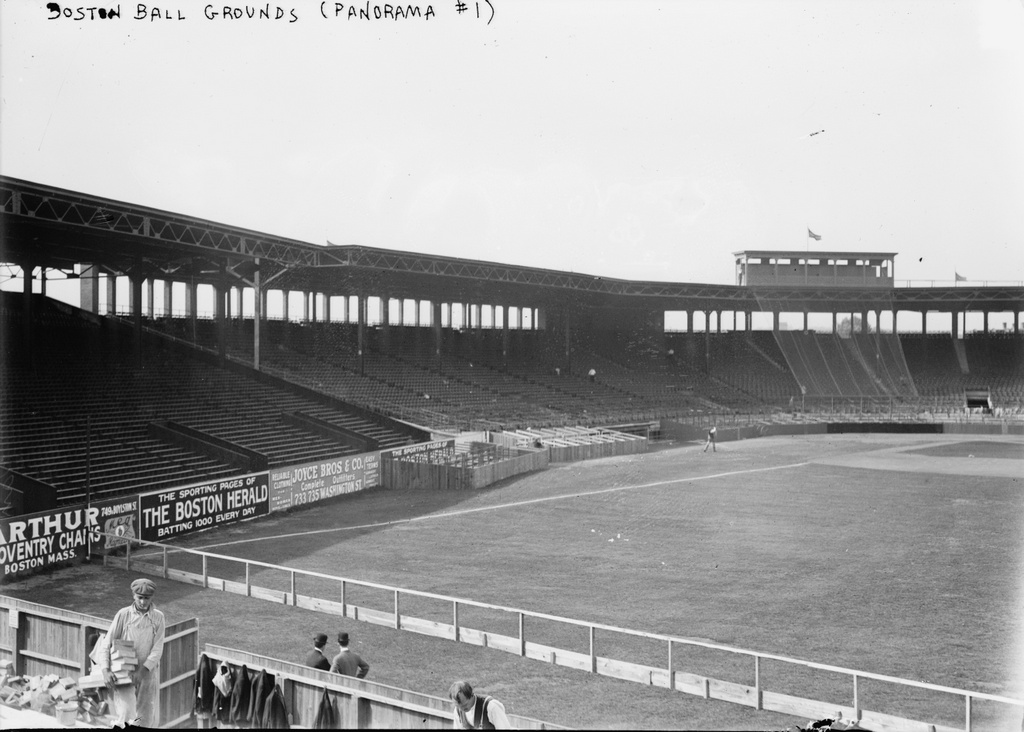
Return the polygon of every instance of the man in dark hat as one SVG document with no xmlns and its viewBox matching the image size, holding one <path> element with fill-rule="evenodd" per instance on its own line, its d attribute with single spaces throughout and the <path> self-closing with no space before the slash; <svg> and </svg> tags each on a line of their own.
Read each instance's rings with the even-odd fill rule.
<svg viewBox="0 0 1024 732">
<path fill-rule="evenodd" d="M 130 583 L 134 602 L 117 612 L 97 654 L 97 663 L 110 690 L 111 707 L 117 725 L 133 724 L 146 727 L 157 727 L 159 722 L 154 716 L 156 696 L 159 690 L 159 664 L 162 656 L 165 636 L 165 615 L 153 606 L 152 600 L 156 587 L 152 580 L 141 578 Z M 113 666 L 118 659 L 111 658 L 115 642 L 120 640 L 130 641 L 134 649 L 134 668 L 131 672 L 132 684 L 116 685 Z M 119 665 L 132 665 L 132 658 L 122 658 Z M 129 654 L 119 653 L 122 657 Z"/>
<path fill-rule="evenodd" d="M 323 633 L 317 633 L 314 638 L 313 649 L 307 654 L 304 665 L 323 670 L 329 670 L 331 665 L 330 661 L 326 657 L 323 650 L 328 640 L 328 636 Z"/>
<path fill-rule="evenodd" d="M 365 662 L 359 654 L 349 648 L 349 634 L 345 632 L 338 632 L 338 643 L 341 651 L 336 655 L 331 664 L 330 671 L 359 678 L 365 678 L 369 670 L 369 664 Z"/>
</svg>

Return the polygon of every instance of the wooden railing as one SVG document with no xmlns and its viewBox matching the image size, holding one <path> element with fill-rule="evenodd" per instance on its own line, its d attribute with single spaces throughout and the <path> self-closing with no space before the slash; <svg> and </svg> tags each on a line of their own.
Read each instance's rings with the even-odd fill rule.
<svg viewBox="0 0 1024 732">
<path fill-rule="evenodd" d="M 860 720 L 863 725 L 878 731 L 955 732 L 972 730 L 972 706 L 977 700 L 1024 708 L 1024 700 L 906 679 L 677 636 L 647 632 L 354 579 L 141 540 L 138 543 L 159 551 L 134 558 L 130 546 L 125 557 L 106 556 L 105 563 L 178 581 L 454 641 L 501 650 L 529 658 L 615 678 L 800 717 L 825 718 L 841 711 L 845 719 Z M 921 689 L 963 699 L 964 727 L 956 727 L 916 720 L 862 707 L 861 684 L 866 680 L 883 682 L 907 689 Z M 767 661 L 846 677 L 853 704 L 818 700 L 770 690 L 762 673 Z M 747 660 L 754 683 L 738 683 L 676 669 L 682 649 L 704 648 Z M 627 639 L 662 645 L 665 661 L 658 667 L 598 654 L 598 632 Z M 588 640 L 586 653 L 527 640 L 528 621 L 584 629 Z M 459 617 L 467 608 L 493 612 L 519 629 L 516 636 L 466 626 Z M 441 622 L 401 613 L 403 602 L 429 600 L 449 606 L 451 622 Z M 356 587 L 389 597 L 384 608 L 359 606 L 349 602 Z M 253 583 L 254 569 L 268 578 L 278 572 L 287 580 L 287 590 L 274 589 Z M 171 567 L 168 560 L 173 553 L 201 563 L 201 573 Z M 239 565 L 233 579 L 209 574 L 209 561 Z M 313 580 L 306 584 L 320 594 L 299 594 L 298 579 Z M 324 588 L 333 588 L 331 599 L 323 595 Z"/>
<path fill-rule="evenodd" d="M 266 670 L 275 676 L 275 681 L 281 688 L 292 727 L 313 728 L 325 688 L 335 708 L 340 729 L 451 729 L 453 721 L 451 702 L 442 698 L 312 668 L 299 664 L 207 643 L 202 652 L 217 664 L 223 662 L 236 667 L 245 665 L 251 674 Z M 569 729 L 564 727 L 508 712 L 508 719 L 516 729 Z M 200 720 L 200 725 L 205 726 L 213 722 Z"/>
</svg>

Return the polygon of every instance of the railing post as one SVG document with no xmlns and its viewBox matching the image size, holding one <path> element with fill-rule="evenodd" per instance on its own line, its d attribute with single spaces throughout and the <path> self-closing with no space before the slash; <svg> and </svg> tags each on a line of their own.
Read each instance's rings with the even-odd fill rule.
<svg viewBox="0 0 1024 732">
<path fill-rule="evenodd" d="M 251 588 L 250 569 L 250 565 L 247 560 L 245 563 L 245 582 L 246 596 L 251 598 Z"/>
<path fill-rule="evenodd" d="M 596 651 L 595 636 L 596 632 L 595 628 L 592 624 L 589 628 L 590 663 L 592 673 L 597 673 L 597 664 Z"/>
<path fill-rule="evenodd" d="M 297 605 L 296 580 L 296 575 L 294 570 L 290 570 L 291 603 L 293 607 Z"/>
<path fill-rule="evenodd" d="M 859 682 L 858 676 L 855 672 L 853 675 L 853 707 L 854 721 L 859 721 L 861 714 L 859 702 Z"/>
<path fill-rule="evenodd" d="M 756 655 L 754 656 L 755 664 L 755 690 L 756 700 L 755 709 L 760 711 L 762 708 L 762 698 L 760 674 L 760 657 Z"/>
<path fill-rule="evenodd" d="M 346 581 L 341 579 L 340 596 L 340 600 L 342 612 L 342 617 L 347 617 L 346 592 Z"/>
<path fill-rule="evenodd" d="M 399 590 L 396 589 L 394 592 L 394 601 L 395 623 L 395 629 L 401 629 L 400 614 L 400 603 L 399 599 L 400 597 Z"/>
<path fill-rule="evenodd" d="M 972 727 L 971 723 L 972 711 L 972 698 L 968 693 L 965 697 L 965 732 L 971 732 Z"/>
<path fill-rule="evenodd" d="M 668 684 L 670 689 L 675 689 L 673 664 L 673 642 L 670 638 L 668 641 L 668 661 L 667 665 L 668 679 Z"/>
<path fill-rule="evenodd" d="M 454 640 L 459 642 L 460 638 L 459 628 L 458 609 L 458 601 L 454 599 L 453 604 L 453 620 Z"/>
<path fill-rule="evenodd" d="M 162 576 L 164 579 L 168 579 L 168 552 L 167 547 L 165 544 L 162 549 L 162 558 L 163 562 L 162 569 Z"/>
<path fill-rule="evenodd" d="M 208 579 L 208 556 L 203 553 L 202 558 L 203 588 L 209 588 Z"/>
<path fill-rule="evenodd" d="M 130 571 L 131 567 L 131 543 L 129 542 L 126 546 L 126 571 Z"/>
<path fill-rule="evenodd" d="M 525 617 L 523 612 L 518 613 L 519 619 L 519 630 L 520 652 L 520 656 L 525 657 L 526 653 L 525 628 Z"/>
</svg>

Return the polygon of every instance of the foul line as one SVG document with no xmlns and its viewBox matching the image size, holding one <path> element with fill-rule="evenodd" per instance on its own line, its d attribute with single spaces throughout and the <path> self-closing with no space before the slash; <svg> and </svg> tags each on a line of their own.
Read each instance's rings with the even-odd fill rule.
<svg viewBox="0 0 1024 732">
<path fill-rule="evenodd" d="M 460 510 L 377 523 L 300 532 L 295 533 L 237 540 L 187 548 L 198 550 L 204 550 L 247 543 L 347 531 L 354 531 L 400 525 L 413 522 L 446 518 L 486 511 L 517 507 L 544 502 L 591 496 L 621 491 L 641 489 L 739 475 L 802 467 L 810 464 L 810 461 L 792 464 L 725 472 L 716 474 L 675 479 L 636 485 L 621 486 L 585 492 L 546 497 L 481 507 Z"/>
</svg>

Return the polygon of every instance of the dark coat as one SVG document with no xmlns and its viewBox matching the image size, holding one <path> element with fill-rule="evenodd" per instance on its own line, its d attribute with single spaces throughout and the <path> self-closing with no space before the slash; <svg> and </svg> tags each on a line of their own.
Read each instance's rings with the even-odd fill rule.
<svg viewBox="0 0 1024 732">
<path fill-rule="evenodd" d="M 251 682 L 249 678 L 247 667 L 243 665 L 235 674 L 230 706 L 230 723 L 237 726 L 248 727 L 252 721 L 248 717 L 251 695 Z"/>
<path fill-rule="evenodd" d="M 252 683 L 250 701 L 247 716 L 253 726 L 257 726 L 261 717 L 263 706 L 267 697 L 269 697 L 273 690 L 275 685 L 275 676 L 267 671 L 262 669 Z"/>
<path fill-rule="evenodd" d="M 323 670 L 330 670 L 331 663 L 322 652 L 314 649 L 307 654 L 305 661 L 306 666 Z"/>
<path fill-rule="evenodd" d="M 328 695 L 328 690 L 324 688 L 322 698 L 317 713 L 313 727 L 315 729 L 339 729 L 339 724 L 338 716 L 333 699 Z"/>
<path fill-rule="evenodd" d="M 224 695 L 215 685 L 212 707 L 212 712 L 214 719 L 218 722 L 226 724 L 230 723 L 232 694 Z M 214 675 L 216 675 L 216 668 L 217 664 L 215 662 L 215 671 Z M 236 671 L 235 676 L 238 676 Z"/>
<path fill-rule="evenodd" d="M 261 720 L 261 727 L 267 729 L 290 729 L 290 724 L 288 718 L 288 713 L 285 704 L 283 694 L 278 686 L 275 686 L 272 692 L 267 698 L 264 704 Z"/>
<path fill-rule="evenodd" d="M 203 718 L 209 717 L 214 711 L 214 694 L 216 690 L 212 680 L 216 672 L 216 663 L 204 654 L 200 658 L 194 679 L 194 685 L 193 692 L 194 704 L 193 713 Z"/>
</svg>

